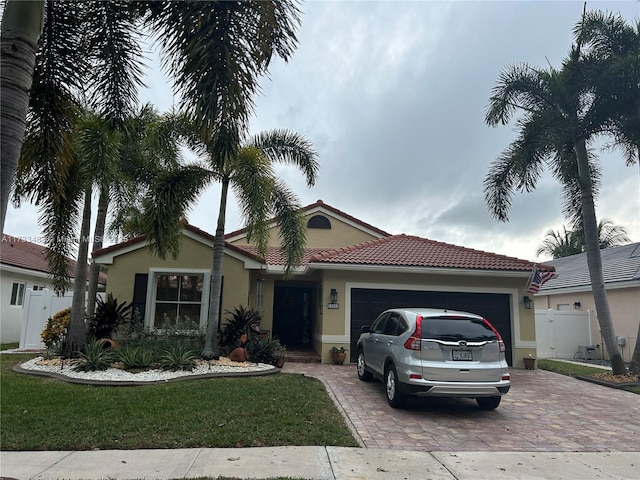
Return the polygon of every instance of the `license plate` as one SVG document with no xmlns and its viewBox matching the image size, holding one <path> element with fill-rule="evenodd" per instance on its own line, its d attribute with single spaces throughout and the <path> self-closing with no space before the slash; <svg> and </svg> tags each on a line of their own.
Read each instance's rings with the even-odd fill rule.
<svg viewBox="0 0 640 480">
<path fill-rule="evenodd" d="M 453 360 L 460 361 L 471 361 L 472 359 L 472 352 L 469 350 L 453 350 L 452 352 L 453 356 Z"/>
</svg>

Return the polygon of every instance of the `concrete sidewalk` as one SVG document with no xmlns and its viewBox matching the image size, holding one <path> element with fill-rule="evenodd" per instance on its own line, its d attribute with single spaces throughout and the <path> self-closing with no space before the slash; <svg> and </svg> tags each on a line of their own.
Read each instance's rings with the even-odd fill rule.
<svg viewBox="0 0 640 480">
<path fill-rule="evenodd" d="M 6 479 L 169 479 L 223 476 L 244 479 L 261 479 L 285 477 L 313 480 L 365 480 L 430 479 L 434 480 L 473 479 L 546 479 L 578 480 L 601 479 L 640 479 L 640 452 L 586 452 L 579 453 L 553 452 L 425 452 L 335 447 L 310 447 L 275 447 L 235 449 L 213 448 L 162 450 L 120 450 L 67 452 L 0 452 L 0 475 Z"/>
</svg>

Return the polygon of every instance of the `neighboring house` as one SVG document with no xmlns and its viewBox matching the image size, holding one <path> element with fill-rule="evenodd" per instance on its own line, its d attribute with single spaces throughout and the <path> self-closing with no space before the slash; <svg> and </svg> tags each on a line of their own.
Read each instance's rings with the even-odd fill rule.
<svg viewBox="0 0 640 480">
<path fill-rule="evenodd" d="M 612 247 L 601 250 L 602 265 L 606 292 L 616 335 L 625 361 L 630 361 L 637 338 L 640 319 L 640 242 L 627 245 Z M 591 333 L 594 343 L 604 348 L 604 343 L 601 336 L 591 286 L 586 253 L 556 259 L 544 264 L 555 267 L 557 275 L 543 285 L 539 292 L 534 296 L 536 309 L 567 310 L 577 310 L 587 312 L 590 316 Z M 601 353 L 606 359 L 606 352 Z"/>
<path fill-rule="evenodd" d="M 3 234 L 0 252 L 0 286 L 1 304 L 0 343 L 7 343 L 20 341 L 24 310 L 28 290 L 37 291 L 53 288 L 49 275 L 49 266 L 46 258 L 47 248 L 41 245 L 30 242 L 22 238 Z M 106 276 L 101 273 L 100 282 L 103 290 L 106 283 Z M 75 261 L 70 259 L 70 269 L 75 269 Z"/>
<path fill-rule="evenodd" d="M 245 229 L 227 234 L 223 267 L 222 313 L 240 305 L 252 307 L 260 311 L 263 317 L 262 326 L 289 348 L 308 345 L 320 355 L 324 363 L 330 361 L 329 348 L 334 345 L 350 348 L 351 360 L 355 357 L 355 345 L 361 326 L 372 323 L 380 312 L 392 307 L 428 306 L 475 312 L 488 318 L 501 333 L 506 344 L 508 361 L 522 367 L 522 357 L 536 353 L 534 311 L 525 307 L 522 301 L 534 264 L 528 261 L 448 244 L 408 235 L 392 235 L 319 201 L 302 209 L 307 221 L 307 249 L 301 264 L 287 281 L 283 278 L 284 266 L 275 228 L 265 260 L 257 256 L 255 247 L 248 244 Z M 184 225 L 180 255 L 175 259 L 170 256 L 163 260 L 151 254 L 143 236 L 97 251 L 94 261 L 108 267 L 107 292 L 132 303 L 147 327 L 160 327 L 164 321 L 177 315 L 197 320 L 203 329 L 206 324 L 213 236 L 191 225 Z"/>
</svg>

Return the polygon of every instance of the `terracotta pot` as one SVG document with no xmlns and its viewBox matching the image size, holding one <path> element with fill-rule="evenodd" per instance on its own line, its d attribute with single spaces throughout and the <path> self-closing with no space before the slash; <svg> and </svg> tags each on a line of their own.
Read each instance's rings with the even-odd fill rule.
<svg viewBox="0 0 640 480">
<path fill-rule="evenodd" d="M 525 369 L 531 370 L 535 369 L 535 361 L 536 359 L 532 357 L 525 357 L 524 359 Z"/>
<path fill-rule="evenodd" d="M 346 358 L 346 352 L 338 352 L 336 353 L 332 353 L 332 359 L 335 364 L 337 364 L 342 365 L 344 362 Z"/>
<path fill-rule="evenodd" d="M 278 357 L 274 363 L 274 366 L 278 368 L 282 368 L 283 367 L 285 362 L 285 358 L 284 357 L 280 357 L 279 359 Z"/>
<path fill-rule="evenodd" d="M 96 343 L 104 345 L 103 346 L 103 348 L 107 349 L 105 348 L 119 349 L 119 346 L 117 342 L 109 338 L 101 338 L 103 339 L 98 339 Z"/>
<path fill-rule="evenodd" d="M 241 347 L 237 347 L 229 354 L 229 358 L 231 361 L 240 362 L 245 362 L 248 358 L 247 350 L 245 348 Z"/>
</svg>

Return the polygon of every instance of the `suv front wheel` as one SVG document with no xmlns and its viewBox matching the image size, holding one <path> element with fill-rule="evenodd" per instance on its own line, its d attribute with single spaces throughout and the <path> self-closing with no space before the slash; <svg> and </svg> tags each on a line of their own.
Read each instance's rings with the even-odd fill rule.
<svg viewBox="0 0 640 480">
<path fill-rule="evenodd" d="M 371 380 L 373 376 L 372 373 L 366 370 L 366 366 L 364 353 L 362 349 L 359 349 L 357 356 L 357 373 L 360 380 L 367 382 Z"/>
<path fill-rule="evenodd" d="M 385 389 L 388 402 L 391 407 L 398 408 L 405 406 L 406 397 L 399 389 L 399 384 L 396 370 L 393 364 L 389 364 L 385 371 Z"/>
</svg>

